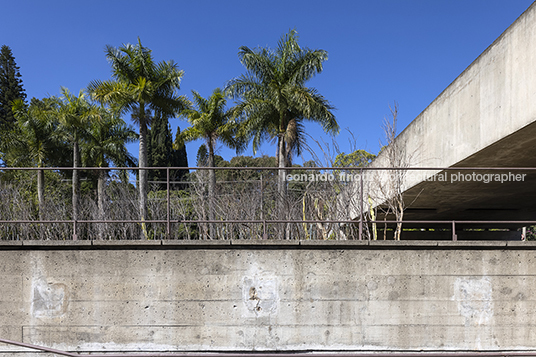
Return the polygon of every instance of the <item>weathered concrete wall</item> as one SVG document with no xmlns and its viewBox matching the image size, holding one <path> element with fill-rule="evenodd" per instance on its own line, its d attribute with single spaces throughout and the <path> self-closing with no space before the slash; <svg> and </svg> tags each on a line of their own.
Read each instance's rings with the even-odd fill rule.
<svg viewBox="0 0 536 357">
<path fill-rule="evenodd" d="M 211 245 L 146 243 L 121 246 L 111 243 L 48 245 L 0 246 L 0 337 L 67 350 L 86 351 L 130 351 L 331 350 L 536 350 L 536 277 L 533 272 L 536 261 L 536 245 L 523 242 L 486 242 L 476 246 L 461 242 L 337 242 L 333 244 L 291 242 L 287 244 L 241 245 L 222 242 Z M 19 349 L 0 345 L 0 355 Z"/>
<path fill-rule="evenodd" d="M 504 138 L 528 126 L 536 120 L 536 102 L 534 98 L 536 87 L 536 4 L 532 4 L 520 17 L 451 83 L 416 119 L 412 121 L 396 139 L 403 148 L 410 167 L 450 167 L 477 153 Z M 426 175 L 421 171 L 409 176 L 405 183 L 408 188 L 418 184 Z M 392 166 L 384 155 L 380 155 L 373 165 L 379 167 Z M 487 156 L 482 158 L 482 166 L 495 166 L 497 158 Z M 520 156 L 524 155 L 523 145 L 518 152 Z M 429 171 L 429 177 L 438 171 Z"/>
</svg>

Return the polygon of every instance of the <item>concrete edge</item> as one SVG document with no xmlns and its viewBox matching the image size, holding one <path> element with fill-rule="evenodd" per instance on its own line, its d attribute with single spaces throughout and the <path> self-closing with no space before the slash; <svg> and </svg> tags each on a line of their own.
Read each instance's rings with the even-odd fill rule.
<svg viewBox="0 0 536 357">
<path fill-rule="evenodd" d="M 0 246 L 5 246 L 14 247 L 21 246 L 23 245 L 23 241 L 17 240 L 7 240 L 5 241 L 0 241 Z"/>
<path fill-rule="evenodd" d="M 503 248 L 507 246 L 507 241 L 438 241 L 438 247 L 457 247 L 478 248 Z"/>
<path fill-rule="evenodd" d="M 338 241 L 332 240 L 301 240 L 299 245 L 306 247 L 314 247 L 312 246 L 321 247 L 364 247 L 369 245 L 369 240 L 336 240 Z"/>
<path fill-rule="evenodd" d="M 92 241 L 88 240 L 79 240 L 75 241 L 71 240 L 27 240 L 21 241 L 22 243 L 21 245 L 25 247 L 86 247 L 92 245 Z M 1 242 L 0 245 L 4 245 L 4 242 Z"/>
<path fill-rule="evenodd" d="M 142 248 L 153 249 L 159 247 L 192 248 L 197 249 L 210 248 L 214 249 L 230 247 L 281 249 L 291 248 L 295 249 L 301 247 L 305 249 L 313 248 L 324 249 L 354 248 L 369 249 L 410 249 L 414 248 L 425 249 L 454 249 L 458 248 L 465 249 L 536 249 L 536 241 L 434 241 L 430 240 L 394 241 L 343 240 L 339 241 L 307 240 L 101 240 L 80 240 L 76 241 L 68 240 L 33 240 L 29 241 L 0 241 L 0 249 L 40 248 L 55 249 L 89 249 L 93 248 L 98 249 L 126 249 L 133 248 L 138 249 Z"/>
<path fill-rule="evenodd" d="M 119 247 L 126 246 L 124 247 L 135 246 L 137 247 L 142 246 L 162 246 L 162 240 L 94 240 L 90 242 L 92 246 L 101 247 L 108 247 L 106 246 L 115 247 Z"/>
<path fill-rule="evenodd" d="M 230 240 L 161 240 L 163 246 L 187 247 L 191 246 L 192 247 L 198 247 L 215 246 L 213 247 L 222 246 L 230 246 L 231 244 Z"/>
<path fill-rule="evenodd" d="M 398 241 L 390 240 L 371 240 L 368 244 L 372 247 L 387 247 L 391 248 L 400 247 L 410 247 L 408 248 L 415 247 L 438 247 L 438 241 L 426 240 L 402 240 Z"/>
<path fill-rule="evenodd" d="M 508 247 L 514 247 L 518 248 L 519 247 L 532 249 L 536 249 L 536 241 L 508 241 L 506 242 Z"/>
<path fill-rule="evenodd" d="M 300 246 L 300 240 L 280 240 L 268 239 L 266 240 L 230 240 L 231 246 L 253 246 L 260 247 L 281 246 Z"/>
</svg>

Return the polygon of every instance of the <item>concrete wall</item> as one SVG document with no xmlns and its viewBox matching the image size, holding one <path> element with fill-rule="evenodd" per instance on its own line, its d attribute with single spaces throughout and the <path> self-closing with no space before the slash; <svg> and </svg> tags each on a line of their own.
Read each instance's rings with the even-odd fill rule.
<svg viewBox="0 0 536 357">
<path fill-rule="evenodd" d="M 209 245 L 177 242 L 134 242 L 127 245 L 123 242 L 79 242 L 0 245 L 0 338 L 75 351 L 159 351 L 346 350 L 355 351 L 378 350 L 536 350 L 536 277 L 533 272 L 536 261 L 536 245 L 526 242 L 414 242 L 315 242 L 267 242 L 261 245 L 226 241 Z M 0 345 L 0 356 L 21 349 Z"/>
<path fill-rule="evenodd" d="M 522 129 L 536 120 L 536 102 L 534 98 L 536 91 L 536 3 L 532 5 L 462 73 L 396 138 L 404 149 L 411 167 L 450 167 L 511 134 Z M 406 187 L 411 187 L 422 181 L 422 171 L 406 180 Z M 390 166 L 385 155 L 381 155 L 372 165 L 379 167 Z M 484 157 L 481 166 L 494 166 L 495 157 Z"/>
</svg>

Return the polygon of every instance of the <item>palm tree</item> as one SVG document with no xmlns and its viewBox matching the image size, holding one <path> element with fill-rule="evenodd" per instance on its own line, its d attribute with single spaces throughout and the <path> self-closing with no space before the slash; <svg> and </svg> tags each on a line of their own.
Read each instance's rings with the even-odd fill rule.
<svg viewBox="0 0 536 357">
<path fill-rule="evenodd" d="M 44 201 L 44 193 L 45 179 L 43 167 L 57 153 L 60 145 L 55 134 L 58 123 L 51 120 L 46 114 L 54 104 L 52 100 L 45 98 L 42 102 L 33 98 L 29 107 L 20 99 L 14 101 L 13 110 L 16 120 L 16 130 L 11 133 L 3 144 L 9 147 L 6 162 L 11 166 L 26 165 L 30 162 L 35 163 L 39 169 L 37 171 L 37 186 L 38 208 L 39 221 L 43 219 Z"/>
<path fill-rule="evenodd" d="M 139 124 L 139 168 L 147 168 L 147 131 L 151 116 L 151 112 L 158 112 L 168 115 L 174 115 L 187 107 L 188 102 L 185 97 L 177 95 L 183 73 L 173 61 L 154 62 L 151 54 L 151 50 L 142 46 L 139 37 L 137 45 L 126 44 L 118 48 L 106 46 L 106 56 L 112 66 L 112 80 L 103 81 L 97 80 L 93 81 L 89 84 L 88 89 L 94 99 L 102 103 L 117 106 L 123 112 L 131 112 L 133 120 Z M 140 219 L 144 221 L 147 215 L 147 170 L 139 170 Z M 144 236 L 147 237 L 145 225 L 142 224 Z"/>
<path fill-rule="evenodd" d="M 234 115 L 243 119 L 242 134 L 253 141 L 253 149 L 255 153 L 264 140 L 277 140 L 277 154 L 279 170 L 278 180 L 279 206 L 280 214 L 284 213 L 284 202 L 287 192 L 285 168 L 290 166 L 293 155 L 299 155 L 304 141 L 304 122 L 308 121 L 320 124 L 326 133 L 337 134 L 339 127 L 332 111 L 334 107 L 314 88 L 305 87 L 305 83 L 323 70 L 323 62 L 329 58 L 325 50 L 314 50 L 299 47 L 297 31 L 292 30 L 280 39 L 276 50 L 265 48 L 251 49 L 245 46 L 239 49 L 239 59 L 248 72 L 232 80 L 226 85 L 226 91 L 234 98 L 239 100 L 234 109 Z"/>
<path fill-rule="evenodd" d="M 106 108 L 100 106 L 99 110 L 100 120 L 91 122 L 87 131 L 86 141 L 82 148 L 82 161 L 86 167 L 109 167 L 110 163 L 114 166 L 123 167 L 130 167 L 136 165 L 136 160 L 128 151 L 125 144 L 135 141 L 138 137 L 134 130 L 129 126 L 119 117 Z M 99 219 L 104 219 L 105 185 L 107 170 L 99 170 L 97 174 L 97 202 L 99 213 Z"/>
<path fill-rule="evenodd" d="M 62 136 L 65 141 L 72 145 L 73 153 L 72 192 L 72 203 L 73 211 L 72 218 L 74 221 L 78 220 L 78 206 L 80 191 L 79 173 L 77 169 L 80 165 L 80 147 L 81 141 L 87 137 L 87 131 L 89 124 L 92 120 L 100 120 L 98 113 L 97 107 L 89 102 L 86 97 L 85 93 L 81 90 L 77 96 L 70 93 L 67 88 L 61 87 L 61 98 L 53 98 L 55 105 L 47 114 L 58 121 L 59 125 L 57 134 Z M 76 239 L 77 233 L 75 231 L 73 239 Z"/>
<path fill-rule="evenodd" d="M 230 112 L 225 110 L 226 102 L 226 98 L 220 88 L 216 88 L 208 99 L 203 98 L 198 92 L 192 90 L 193 96 L 193 100 L 197 109 L 189 109 L 184 111 L 183 114 L 188 120 L 191 126 L 183 131 L 177 141 L 186 142 L 203 139 L 208 150 L 208 154 L 207 167 L 214 167 L 215 146 L 218 141 L 229 147 L 240 151 L 242 147 L 241 143 L 234 138 L 236 132 L 237 126 L 230 118 Z M 214 220 L 214 200 L 216 192 L 216 185 L 215 170 L 209 169 L 208 191 L 209 193 L 209 220 Z M 214 227 L 212 223 L 208 225 L 210 238 L 214 238 Z"/>
</svg>

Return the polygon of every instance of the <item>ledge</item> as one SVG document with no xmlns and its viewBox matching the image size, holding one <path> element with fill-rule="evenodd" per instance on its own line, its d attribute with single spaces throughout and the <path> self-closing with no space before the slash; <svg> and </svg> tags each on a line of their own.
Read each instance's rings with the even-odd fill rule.
<svg viewBox="0 0 536 357">
<path fill-rule="evenodd" d="M 162 240 L 92 240 L 92 246 L 99 247 L 130 247 L 151 246 L 162 246 Z"/>
<path fill-rule="evenodd" d="M 345 248 L 350 249 L 521 249 L 536 250 L 536 241 L 448 241 L 416 240 L 388 241 L 378 240 L 374 241 L 362 240 L 342 240 L 338 241 L 328 240 L 255 240 L 92 240 L 79 240 L 75 241 L 69 240 L 39 240 L 17 241 L 10 240 L 0 241 L 0 250 L 33 249 L 85 249 L 211 249 L 335 249 Z"/>
<path fill-rule="evenodd" d="M 88 240 L 75 240 L 77 241 L 69 240 L 26 240 L 22 242 L 22 246 L 27 247 L 86 247 L 92 245 L 92 241 Z M 1 242 L 0 245 L 4 245 L 4 242 Z"/>
<path fill-rule="evenodd" d="M 299 245 L 306 247 L 317 247 L 321 248 L 336 247 L 365 247 L 369 245 L 369 240 L 301 240 Z"/>
<path fill-rule="evenodd" d="M 211 247 L 230 246 L 231 244 L 230 240 L 162 240 L 162 245 L 170 247 L 194 247 L 198 248 L 207 247 Z"/>
<path fill-rule="evenodd" d="M 485 249 L 494 248 L 505 248 L 507 245 L 507 241 L 438 241 L 438 247 L 451 247 L 474 248 L 487 248 Z"/>
<path fill-rule="evenodd" d="M 508 247 L 522 248 L 531 249 L 536 249 L 536 241 L 507 241 L 506 243 Z"/>
<path fill-rule="evenodd" d="M 398 247 L 405 248 L 410 248 L 414 247 L 416 248 L 425 247 L 430 248 L 438 246 L 438 241 L 428 240 L 402 240 L 398 241 L 390 240 L 369 240 L 369 246 L 374 247 L 394 248 Z"/>
<path fill-rule="evenodd" d="M 278 240 L 274 239 L 260 240 L 256 239 L 252 240 L 246 240 L 230 240 L 232 246 L 252 246 L 263 247 L 284 246 L 288 247 L 293 246 L 300 246 L 300 240 Z"/>
</svg>

